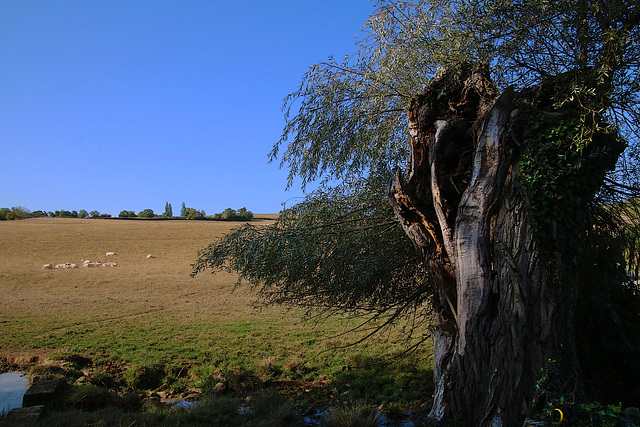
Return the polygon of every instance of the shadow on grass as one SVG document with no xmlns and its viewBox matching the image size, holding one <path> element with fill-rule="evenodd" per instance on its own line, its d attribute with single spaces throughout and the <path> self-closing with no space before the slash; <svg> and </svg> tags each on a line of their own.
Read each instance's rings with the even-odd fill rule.
<svg viewBox="0 0 640 427">
<path fill-rule="evenodd" d="M 434 387 L 432 369 L 425 367 L 426 363 L 418 361 L 414 358 L 396 359 L 386 359 L 380 356 L 367 356 L 355 355 L 349 358 L 349 365 L 344 367 L 342 371 L 336 375 L 333 383 L 337 393 L 343 400 L 351 402 L 362 401 L 372 402 L 378 405 L 393 405 L 404 407 L 431 406 Z"/>
<path fill-rule="evenodd" d="M 180 425 L 198 426 L 211 425 L 285 426 L 290 425 L 380 425 L 381 421 L 399 424 L 411 418 L 411 426 L 429 425 L 420 421 L 425 418 L 431 406 L 433 390 L 432 373 L 428 362 L 414 357 L 399 359 L 380 356 L 355 354 L 346 358 L 346 365 L 329 379 L 317 379 L 261 378 L 260 372 L 235 368 L 210 371 L 204 368 L 197 370 L 199 379 L 194 379 L 201 389 L 199 397 L 191 398 L 187 409 L 164 404 L 153 390 L 157 386 L 164 389 L 178 380 L 189 377 L 184 367 L 163 367 L 159 365 L 131 366 L 123 374 L 112 373 L 107 365 L 94 367 L 91 375 L 78 386 L 76 366 L 67 372 L 67 381 L 77 384 L 68 387 L 65 395 L 52 411 L 45 414 L 44 425 L 58 426 L 93 425 L 99 426 L 126 425 L 165 426 Z M 114 389 L 114 378 L 120 378 Z M 221 391 L 215 392 L 222 383 Z"/>
</svg>

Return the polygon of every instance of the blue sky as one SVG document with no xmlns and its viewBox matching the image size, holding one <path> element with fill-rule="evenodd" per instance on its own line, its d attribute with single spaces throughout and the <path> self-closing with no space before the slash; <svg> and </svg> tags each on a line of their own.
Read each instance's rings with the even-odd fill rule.
<svg viewBox="0 0 640 427">
<path fill-rule="evenodd" d="M 355 38 L 376 4 L 365 0 L 146 0 L 71 1 L 57 0 L 2 0 L 0 10 L 0 207 L 23 206 L 31 210 L 96 210 L 116 216 L 122 210 L 140 211 L 149 208 L 161 214 L 167 201 L 177 214 L 182 203 L 210 214 L 244 206 L 255 213 L 279 212 L 284 201 L 304 194 L 297 186 L 285 192 L 287 171 L 266 157 L 283 129 L 282 99 L 296 88 L 308 67 L 333 55 L 336 59 L 356 51 Z"/>
</svg>

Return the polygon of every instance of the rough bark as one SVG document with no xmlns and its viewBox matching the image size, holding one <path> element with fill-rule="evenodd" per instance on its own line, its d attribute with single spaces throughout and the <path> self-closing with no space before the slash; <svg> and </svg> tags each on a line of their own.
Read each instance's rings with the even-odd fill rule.
<svg viewBox="0 0 640 427">
<path fill-rule="evenodd" d="M 408 109 L 410 131 L 409 141 L 412 155 L 405 180 L 398 171 L 390 187 L 391 203 L 405 230 L 429 266 L 436 288 L 433 303 L 436 310 L 436 322 L 433 329 L 435 394 L 431 417 L 437 420 L 458 419 L 472 425 L 520 425 L 529 411 L 541 370 L 549 359 L 576 361 L 571 320 L 573 293 L 571 285 L 563 286 L 562 294 L 548 286 L 553 264 L 542 254 L 531 230 L 531 224 L 523 194 L 519 191 L 517 161 L 520 147 L 512 128 L 519 113 L 512 106 L 514 91 L 510 89 L 499 95 L 483 67 L 464 64 L 443 69 L 411 103 Z M 564 306 L 561 314 L 556 310 L 560 297 Z"/>
</svg>

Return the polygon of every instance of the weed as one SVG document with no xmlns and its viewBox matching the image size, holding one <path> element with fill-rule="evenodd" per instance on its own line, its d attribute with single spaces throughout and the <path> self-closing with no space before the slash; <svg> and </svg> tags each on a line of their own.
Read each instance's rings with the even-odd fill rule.
<svg viewBox="0 0 640 427">
<path fill-rule="evenodd" d="M 362 402 L 358 402 L 346 407 L 335 408 L 329 412 L 327 419 L 327 425 L 331 427 L 372 427 L 377 426 L 378 417 L 378 413 L 376 409 Z"/>
<path fill-rule="evenodd" d="M 74 388 L 69 396 L 67 401 L 70 407 L 85 410 L 95 410 L 107 407 L 116 406 L 118 400 L 116 395 L 105 388 L 89 385 Z"/>
<path fill-rule="evenodd" d="M 258 371 L 261 380 L 265 382 L 271 379 L 277 378 L 281 375 L 283 371 L 275 356 L 269 356 L 261 361 L 258 367 Z"/>
<path fill-rule="evenodd" d="M 93 385 L 106 388 L 116 388 L 116 381 L 112 374 L 106 372 L 101 368 L 96 368 L 95 370 L 89 379 L 89 382 Z"/>
<path fill-rule="evenodd" d="M 135 390 L 150 390 L 158 388 L 163 383 L 164 377 L 164 368 L 159 365 L 138 365 L 131 367 L 125 371 L 125 378 L 130 389 Z"/>
</svg>

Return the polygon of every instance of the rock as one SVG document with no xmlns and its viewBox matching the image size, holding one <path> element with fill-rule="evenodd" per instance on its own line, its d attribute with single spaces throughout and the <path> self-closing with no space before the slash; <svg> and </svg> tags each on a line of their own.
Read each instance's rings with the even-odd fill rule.
<svg viewBox="0 0 640 427">
<path fill-rule="evenodd" d="M 227 381 L 222 371 L 220 370 L 214 370 L 210 375 L 211 377 L 219 382 L 225 383 Z"/>
<path fill-rule="evenodd" d="M 82 376 L 80 377 L 74 381 L 74 385 L 81 385 L 86 383 L 88 379 L 86 376 Z"/>
<path fill-rule="evenodd" d="M 640 425 L 640 409 L 635 407 L 629 407 L 625 409 L 624 408 L 623 415 L 636 425 Z"/>
<path fill-rule="evenodd" d="M 63 382 L 63 380 L 49 379 L 34 382 L 29 389 L 28 389 L 23 397 L 23 407 L 26 407 L 51 404 L 55 396 L 61 389 Z"/>
<path fill-rule="evenodd" d="M 197 400 L 199 397 L 200 399 L 201 394 L 197 393 L 192 393 L 185 395 L 182 400 Z"/>
<path fill-rule="evenodd" d="M 214 387 L 212 391 L 212 392 L 217 394 L 222 392 L 226 389 L 226 385 L 222 382 L 218 382 Z"/>
<path fill-rule="evenodd" d="M 26 427 L 37 426 L 45 407 L 43 404 L 35 406 L 19 408 L 14 409 L 8 413 L 6 417 L 0 420 L 0 426 L 5 427 Z"/>
</svg>

